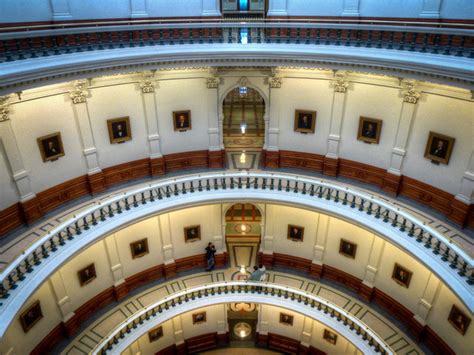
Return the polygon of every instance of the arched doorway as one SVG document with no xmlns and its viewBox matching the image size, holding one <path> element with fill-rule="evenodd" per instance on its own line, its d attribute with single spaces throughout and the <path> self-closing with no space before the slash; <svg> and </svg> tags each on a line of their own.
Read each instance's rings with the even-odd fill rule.
<svg viewBox="0 0 474 355">
<path fill-rule="evenodd" d="M 256 261 L 256 257 L 260 246 L 262 222 L 262 216 L 260 211 L 255 205 L 248 203 L 238 203 L 231 206 L 227 211 L 225 215 L 225 237 L 227 248 L 230 254 L 231 260 L 231 265 L 237 267 L 245 266 L 247 268 L 253 266 Z"/>
<path fill-rule="evenodd" d="M 264 119 L 265 109 L 265 103 L 264 99 L 257 90 L 246 86 L 242 86 L 234 89 L 229 92 L 224 99 L 223 104 L 223 136 L 224 144 L 230 168 L 240 170 L 257 168 L 261 151 L 264 145 L 265 129 L 265 123 Z"/>
</svg>

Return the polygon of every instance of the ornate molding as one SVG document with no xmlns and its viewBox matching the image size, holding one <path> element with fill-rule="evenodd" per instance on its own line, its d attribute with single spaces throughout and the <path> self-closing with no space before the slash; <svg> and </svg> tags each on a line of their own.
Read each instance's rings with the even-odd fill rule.
<svg viewBox="0 0 474 355">
<path fill-rule="evenodd" d="M 268 85 L 271 87 L 269 88 L 276 89 L 281 88 L 282 84 L 282 78 L 280 77 L 272 77 L 268 78 Z"/>
<path fill-rule="evenodd" d="M 244 87 L 248 86 L 248 78 L 244 76 L 242 77 L 238 80 L 238 85 L 242 87 Z"/>
<path fill-rule="evenodd" d="M 140 86 L 141 90 L 143 94 L 154 93 L 155 91 L 155 83 L 153 80 L 154 75 L 154 71 L 145 71 L 142 73 L 144 77 L 145 78 L 141 81 Z"/>
<path fill-rule="evenodd" d="M 9 100 L 11 95 L 7 95 L 5 96 L 1 96 L 0 99 L 0 122 L 4 122 L 9 120 L 9 114 L 10 110 L 9 109 L 9 105 L 8 100 Z"/>
<path fill-rule="evenodd" d="M 89 92 L 86 88 L 87 81 L 83 80 L 79 80 L 74 83 L 74 88 L 70 93 L 70 97 L 72 101 L 73 104 L 77 104 L 86 103 Z"/>
<path fill-rule="evenodd" d="M 334 78 L 332 82 L 332 83 L 334 90 L 337 93 L 346 93 L 347 89 L 349 86 L 349 81 L 347 78 L 348 71 L 339 70 L 334 72 Z"/>
<path fill-rule="evenodd" d="M 216 77 L 209 77 L 207 78 L 206 79 L 206 85 L 208 89 L 216 89 L 218 88 L 220 83 L 220 79 Z"/>
<path fill-rule="evenodd" d="M 402 88 L 401 92 L 403 99 L 404 102 L 413 104 L 417 104 L 418 101 L 421 95 L 421 94 L 420 90 L 416 88 L 418 84 L 419 83 L 415 80 L 402 79 L 401 84 Z"/>
</svg>

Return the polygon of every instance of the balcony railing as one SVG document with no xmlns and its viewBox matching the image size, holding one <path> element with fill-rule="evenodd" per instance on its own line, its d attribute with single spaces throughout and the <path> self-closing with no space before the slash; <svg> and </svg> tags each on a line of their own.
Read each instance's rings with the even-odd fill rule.
<svg viewBox="0 0 474 355">
<path fill-rule="evenodd" d="M 157 182 L 99 202 L 66 220 L 48 232 L 28 248 L 0 274 L 0 316 L 4 312 L 8 304 L 13 304 L 19 307 L 18 302 L 12 302 L 7 298 L 27 297 L 21 290 L 35 275 L 35 269 L 40 269 L 42 279 L 55 270 L 42 270 L 40 265 L 49 258 L 53 258 L 65 250 L 65 254 L 72 255 L 77 251 L 71 245 L 75 240 L 85 245 L 91 241 L 87 234 L 108 221 L 121 218 L 147 204 L 158 207 L 163 203 L 190 195 L 196 196 L 217 193 L 235 191 L 240 197 L 246 191 L 264 193 L 278 201 L 289 201 L 291 196 L 304 197 L 306 203 L 322 201 L 332 208 L 339 210 L 341 215 L 354 212 L 361 217 L 368 218 L 376 229 L 378 223 L 397 233 L 397 239 L 391 239 L 405 250 L 414 250 L 414 246 L 423 245 L 426 250 L 431 250 L 431 257 L 437 264 L 431 267 L 436 274 L 439 267 L 444 265 L 450 272 L 442 278 L 467 305 L 471 310 L 474 306 L 472 300 L 474 277 L 473 259 L 463 250 L 449 239 L 408 211 L 370 194 L 350 187 L 316 179 L 280 174 L 249 172 L 229 173 L 222 172 L 213 174 L 193 175 Z M 417 257 L 426 263 L 426 254 Z M 0 336 L 5 330 L 0 323 Z M 410 249 L 406 242 L 413 244 Z"/>
<path fill-rule="evenodd" d="M 362 345 L 370 351 L 382 354 L 394 354 L 394 352 L 386 342 L 374 331 L 359 319 L 344 309 L 318 296 L 296 289 L 281 285 L 266 283 L 254 283 L 238 281 L 216 283 L 187 289 L 169 296 L 139 311 L 121 323 L 92 350 L 91 354 L 104 355 L 123 351 L 125 347 L 141 335 L 140 328 L 148 322 L 159 323 L 174 316 L 166 313 L 174 313 L 197 300 L 202 301 L 209 300 L 208 304 L 222 303 L 223 301 L 232 302 L 231 297 L 236 295 L 241 301 L 249 301 L 254 302 L 259 299 L 264 303 L 276 304 L 276 300 L 284 300 L 286 306 L 291 309 L 292 304 L 297 305 L 301 313 L 323 322 L 329 317 L 338 323 L 346 333 L 352 333 L 358 341 L 354 345 L 360 347 Z M 203 301 L 199 305 L 203 307 Z"/>
<path fill-rule="evenodd" d="M 111 25 L 107 22 L 102 23 L 69 25 L 63 24 L 58 28 L 53 25 L 41 25 L 27 31 L 22 27 L 4 28 L 6 32 L 0 33 L 0 63 L 28 59 L 94 51 L 153 46 L 193 44 L 237 44 L 241 43 L 256 44 L 290 44 L 384 49 L 469 58 L 474 58 L 474 29 L 450 27 L 426 27 L 415 24 L 394 26 L 383 22 L 376 24 L 354 23 L 339 21 L 339 23 L 307 22 L 303 19 L 296 22 L 266 22 L 232 23 L 219 21 L 209 22 L 188 21 L 183 23 L 161 21 L 157 23 L 152 21 L 134 22 L 130 25 Z M 249 32 L 244 42 L 242 40 L 241 31 Z"/>
</svg>

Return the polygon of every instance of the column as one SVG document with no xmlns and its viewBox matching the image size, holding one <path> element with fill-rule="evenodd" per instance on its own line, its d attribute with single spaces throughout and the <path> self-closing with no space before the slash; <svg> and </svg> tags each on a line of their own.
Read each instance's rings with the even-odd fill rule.
<svg viewBox="0 0 474 355">
<path fill-rule="evenodd" d="M 90 95 L 89 91 L 86 87 L 86 81 L 75 81 L 74 87 L 69 93 L 73 107 L 74 116 L 78 124 L 83 149 L 83 153 L 85 157 L 88 171 L 88 180 L 92 194 L 104 191 L 106 189 L 106 185 L 104 175 L 99 166 L 97 152 L 95 145 L 88 107 L 87 99 Z"/>
<path fill-rule="evenodd" d="M 259 346 L 268 346 L 267 342 L 268 336 L 268 334 L 269 322 L 263 318 L 263 307 L 265 307 L 261 304 L 257 304 L 258 310 L 257 331 L 257 337 L 256 344 Z"/>
<path fill-rule="evenodd" d="M 263 118 L 265 123 L 265 143 L 263 152 L 264 156 L 264 163 L 265 167 L 275 168 L 279 168 L 279 150 L 278 146 L 279 128 L 279 113 L 280 115 L 279 105 L 281 101 L 280 96 L 280 89 L 282 85 L 282 78 L 274 76 L 267 79 L 269 87 L 269 103 L 266 103 L 265 113 Z"/>
<path fill-rule="evenodd" d="M 52 16 L 52 20 L 55 21 L 71 20 L 72 19 L 72 15 L 70 13 L 69 7 L 68 0 L 51 0 Z"/>
<path fill-rule="evenodd" d="M 464 173 L 461 181 L 461 185 L 460 192 L 455 196 L 451 202 L 451 209 L 448 218 L 459 225 L 464 226 L 468 220 L 468 217 L 471 205 L 474 203 L 474 150 L 471 154 L 469 163 L 467 169 Z"/>
<path fill-rule="evenodd" d="M 130 14 L 130 18 L 137 18 L 148 17 L 147 9 L 146 4 L 146 0 L 130 0 L 130 6 L 131 10 Z"/>
<path fill-rule="evenodd" d="M 403 98 L 403 102 L 399 120 L 399 125 L 394 148 L 392 150 L 392 154 L 390 167 L 384 177 L 382 188 L 385 191 L 395 195 L 398 193 L 401 177 L 401 169 L 404 157 L 406 153 L 406 147 L 408 140 L 411 126 L 416 114 L 416 109 L 419 98 L 421 95 L 417 87 L 417 82 L 414 80 L 402 80 L 401 83 L 402 87 L 401 94 Z"/>
<path fill-rule="evenodd" d="M 142 354 L 141 349 L 139 343 L 139 341 L 137 340 L 130 345 L 128 349 L 130 354 L 131 355 L 140 355 Z"/>
<path fill-rule="evenodd" d="M 312 330 L 314 322 L 311 318 L 305 316 L 304 320 L 303 329 L 301 337 L 300 349 L 303 348 L 303 353 L 308 351 L 311 345 Z"/>
<path fill-rule="evenodd" d="M 65 330 L 68 336 L 70 336 L 77 332 L 80 326 L 79 318 L 75 317 L 75 313 L 73 311 L 73 306 L 67 293 L 61 271 L 58 271 L 49 278 L 48 282 L 54 294 L 62 317 Z"/>
<path fill-rule="evenodd" d="M 375 278 L 380 264 L 384 249 L 385 245 L 385 241 L 383 239 L 373 235 L 372 245 L 371 248 L 364 278 L 360 286 L 358 293 L 362 298 L 369 302 L 372 300 L 374 288 Z"/>
<path fill-rule="evenodd" d="M 344 0 L 343 9 L 341 16 L 359 16 L 359 6 L 360 0 Z"/>
<path fill-rule="evenodd" d="M 6 155 L 18 193 L 21 206 L 27 223 L 31 223 L 39 219 L 43 214 L 40 204 L 40 202 L 32 190 L 28 173 L 25 169 L 21 155 L 10 120 L 11 110 L 9 103 L 11 96 L 0 97 L 0 136 L 2 140 Z"/>
<path fill-rule="evenodd" d="M 334 89 L 333 99 L 331 113 L 331 122 L 328 140 L 328 152 L 324 159 L 323 170 L 323 174 L 330 176 L 337 176 L 338 164 L 339 162 L 338 153 L 342 120 L 344 112 L 346 93 L 349 84 L 346 71 L 336 71 L 334 75 L 334 79 L 331 84 Z"/>
<path fill-rule="evenodd" d="M 262 230 L 263 240 L 263 248 L 260 262 L 265 265 L 266 268 L 271 268 L 273 265 L 273 251 L 274 229 L 274 224 L 273 222 L 275 218 L 275 206 L 265 204 L 265 227 L 263 232 Z"/>
<path fill-rule="evenodd" d="M 220 134 L 224 132 L 220 131 L 221 126 L 220 117 L 218 114 L 219 86 L 221 80 L 217 77 L 206 77 L 207 97 L 208 132 L 209 138 L 209 168 L 216 168 L 220 169 L 224 168 L 224 152 L 221 148 Z M 223 114 L 222 119 L 223 121 Z"/>
<path fill-rule="evenodd" d="M 184 353 L 185 348 L 185 344 L 183 331 L 182 326 L 182 319 L 180 314 L 172 319 L 172 322 L 174 333 L 175 342 L 177 353 L 180 354 Z"/>
<path fill-rule="evenodd" d="M 436 297 L 442 285 L 439 279 L 432 273 L 431 273 L 424 291 L 423 295 L 420 299 L 418 303 L 418 309 L 414 317 L 414 322 L 410 322 L 410 331 L 419 339 L 427 323 L 428 316 L 430 311 L 433 306 Z"/>
<path fill-rule="evenodd" d="M 220 0 L 202 0 L 202 12 L 201 16 L 221 16 L 219 1 Z"/>
<path fill-rule="evenodd" d="M 227 317 L 227 304 L 223 304 L 219 306 L 221 307 L 221 312 L 219 312 L 217 322 L 217 339 L 218 345 L 228 345 L 230 340 L 229 337 L 229 333 Z"/>
<path fill-rule="evenodd" d="M 316 239 L 313 251 L 313 259 L 310 268 L 310 275 L 316 279 L 320 279 L 323 272 L 324 254 L 327 237 L 329 228 L 330 218 L 328 215 L 318 214 Z"/>
<path fill-rule="evenodd" d="M 157 216 L 160 233 L 164 264 L 164 271 L 165 279 L 176 275 L 176 263 L 174 259 L 174 248 L 172 243 L 172 239 L 170 221 L 169 214 L 165 214 L 163 215 Z"/>
<path fill-rule="evenodd" d="M 214 220 L 212 221 L 213 231 L 213 244 L 216 246 L 215 264 L 218 267 L 227 265 L 227 255 L 224 238 L 225 234 L 222 234 L 222 229 L 221 227 L 223 219 L 225 221 L 223 218 L 222 205 L 213 205 L 213 210 Z M 223 232 L 225 233 L 225 227 Z"/>
<path fill-rule="evenodd" d="M 433 18 L 435 19 L 440 18 L 440 10 L 442 2 L 442 0 L 423 0 L 423 5 L 422 10 L 419 16 L 421 18 Z"/>
<path fill-rule="evenodd" d="M 288 16 L 287 7 L 287 0 L 270 0 L 269 3 L 269 9 L 267 15 L 267 16 L 272 17 L 281 17 Z"/>
<path fill-rule="evenodd" d="M 165 165 L 161 150 L 161 145 L 159 131 L 155 91 L 157 85 L 154 81 L 154 72 L 146 71 L 144 74 L 144 78 L 140 84 L 140 88 L 142 93 L 142 101 L 147 124 L 148 136 L 147 136 L 149 147 L 149 163 L 150 171 L 152 176 L 163 175 L 165 172 Z"/>
<path fill-rule="evenodd" d="M 129 291 L 123 275 L 123 270 L 121 262 L 119 255 L 118 248 L 116 241 L 116 236 L 114 234 L 107 237 L 103 240 L 104 246 L 108 257 L 109 265 L 112 275 L 114 282 L 114 295 L 117 301 L 123 298 L 127 295 Z"/>
</svg>

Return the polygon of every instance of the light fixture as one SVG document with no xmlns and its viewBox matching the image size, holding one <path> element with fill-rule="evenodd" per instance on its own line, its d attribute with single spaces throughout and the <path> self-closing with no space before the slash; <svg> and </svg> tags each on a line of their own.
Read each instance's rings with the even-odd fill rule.
<svg viewBox="0 0 474 355">
<path fill-rule="evenodd" d="M 240 268 L 240 273 L 245 274 L 246 273 L 246 269 L 245 265 L 242 265 Z"/>
<path fill-rule="evenodd" d="M 243 122 L 240 126 L 241 132 L 243 135 L 246 133 L 247 124 Z"/>
<path fill-rule="evenodd" d="M 246 162 L 246 156 L 245 151 L 243 151 L 240 156 L 240 162 L 241 164 L 245 164 Z"/>
</svg>

